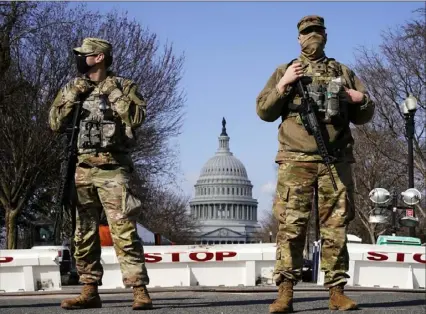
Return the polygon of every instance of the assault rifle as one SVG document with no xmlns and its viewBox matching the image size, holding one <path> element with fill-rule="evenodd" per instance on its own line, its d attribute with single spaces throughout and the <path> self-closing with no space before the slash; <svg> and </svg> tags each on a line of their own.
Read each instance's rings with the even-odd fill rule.
<svg viewBox="0 0 426 314">
<path fill-rule="evenodd" d="M 77 146 L 78 134 L 80 130 L 79 126 L 80 124 L 82 108 L 82 102 L 80 101 L 75 104 L 72 122 L 66 129 L 63 139 L 66 145 L 65 156 L 61 164 L 61 169 L 60 174 L 61 180 L 57 195 L 55 207 L 57 214 L 54 230 L 56 240 L 60 237 L 56 237 L 58 230 L 58 224 L 62 223 L 63 212 L 66 211 L 70 214 L 72 222 L 72 237 L 74 236 L 76 225 L 76 218 L 75 195 L 74 180 L 77 161 L 77 154 L 78 150 Z"/>
<path fill-rule="evenodd" d="M 299 79 L 297 83 L 300 95 L 302 95 L 301 104 L 298 108 L 301 119 L 304 126 L 308 133 L 313 136 L 316 142 L 320 156 L 322 157 L 323 161 L 326 166 L 330 176 L 334 190 L 337 191 L 337 187 L 330 165 L 336 161 L 335 157 L 329 154 L 326 144 L 322 135 L 321 128 L 316 116 L 315 107 L 314 108 L 315 103 L 313 99 L 310 97 L 305 85 L 303 84 L 302 79 Z"/>
</svg>

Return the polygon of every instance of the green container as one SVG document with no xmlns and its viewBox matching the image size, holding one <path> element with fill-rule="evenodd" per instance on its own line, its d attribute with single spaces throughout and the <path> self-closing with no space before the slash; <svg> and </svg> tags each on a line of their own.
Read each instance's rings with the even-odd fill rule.
<svg viewBox="0 0 426 314">
<path fill-rule="evenodd" d="M 406 245 L 417 246 L 421 246 L 421 242 L 419 238 L 411 237 L 398 236 L 380 235 L 377 240 L 377 245 Z"/>
</svg>

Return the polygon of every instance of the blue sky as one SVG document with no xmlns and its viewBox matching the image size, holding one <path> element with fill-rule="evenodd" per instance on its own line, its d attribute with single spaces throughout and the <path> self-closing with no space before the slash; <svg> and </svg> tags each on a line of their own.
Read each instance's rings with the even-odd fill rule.
<svg viewBox="0 0 426 314">
<path fill-rule="evenodd" d="M 185 71 L 182 84 L 187 96 L 185 122 L 182 135 L 177 139 L 180 151 L 181 173 L 179 184 L 186 194 L 194 195 L 193 187 L 205 162 L 214 155 L 218 145 L 222 116 L 226 118 L 231 151 L 245 164 L 250 180 L 254 186 L 252 195 L 259 200 L 258 215 L 271 210 L 272 195 L 276 182 L 276 175 L 274 161 L 278 145 L 277 134 L 279 121 L 268 123 L 260 120 L 255 111 L 256 97 L 276 67 L 298 56 L 299 48 L 296 25 L 301 17 L 311 14 L 324 16 L 328 35 L 326 54 L 349 66 L 355 62 L 354 52 L 360 45 L 376 50 L 381 41 L 381 32 L 400 24 L 412 17 L 414 9 L 424 6 L 424 2 L 200 2 L 89 2 L 87 8 L 106 12 L 117 7 L 157 34 L 160 41 L 173 43 L 177 53 L 185 52 Z"/>
</svg>

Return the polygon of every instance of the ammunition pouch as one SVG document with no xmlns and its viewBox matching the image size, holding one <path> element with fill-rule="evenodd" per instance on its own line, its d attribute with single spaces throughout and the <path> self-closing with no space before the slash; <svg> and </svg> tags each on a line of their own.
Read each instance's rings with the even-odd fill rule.
<svg viewBox="0 0 426 314">
<path fill-rule="evenodd" d="M 331 79 L 327 84 L 311 84 L 307 85 L 307 90 L 310 98 L 312 98 L 317 114 L 319 120 L 324 123 L 336 125 L 342 124 L 346 119 L 346 115 L 339 95 L 341 91 L 342 81 L 340 77 Z M 296 96 L 293 103 L 288 104 L 290 112 L 287 116 L 291 116 L 290 113 L 297 113 L 301 100 L 300 96 Z M 301 123 L 300 118 L 297 123 Z"/>
<path fill-rule="evenodd" d="M 98 150 L 107 149 L 113 145 L 114 140 L 113 140 L 116 133 L 116 126 L 114 122 L 105 120 L 104 121 L 90 120 L 82 120 L 81 124 L 79 148 L 86 149 L 94 149 Z"/>
<path fill-rule="evenodd" d="M 102 139 L 100 124 L 98 121 L 90 120 L 85 120 L 81 122 L 79 148 L 89 149 L 94 148 L 100 148 Z"/>
</svg>

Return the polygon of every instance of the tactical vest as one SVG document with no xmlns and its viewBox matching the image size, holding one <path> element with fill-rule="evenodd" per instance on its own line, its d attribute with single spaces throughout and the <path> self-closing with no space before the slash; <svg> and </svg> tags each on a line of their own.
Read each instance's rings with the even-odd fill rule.
<svg viewBox="0 0 426 314">
<path fill-rule="evenodd" d="M 92 92 L 85 99 L 82 104 L 83 107 L 78 142 L 79 153 L 84 154 L 89 153 L 112 152 L 128 152 L 135 143 L 135 137 L 131 128 L 126 125 L 121 119 L 116 112 L 113 111 L 106 95 L 101 95 L 97 85 Z M 115 77 L 118 86 L 122 91 L 122 87 L 124 79 L 119 77 Z"/>
<path fill-rule="evenodd" d="M 332 58 L 328 58 L 325 62 L 321 62 L 316 64 L 298 59 L 294 59 L 287 65 L 290 66 L 294 61 L 298 60 L 302 65 L 304 72 L 304 76 L 309 78 L 310 83 L 306 85 L 310 97 L 315 101 L 317 114 L 320 121 L 337 125 L 343 123 L 347 118 L 347 113 L 346 106 L 342 102 L 339 95 L 342 90 L 345 83 L 342 70 L 339 63 Z M 301 97 L 298 92 L 294 96 L 292 103 L 289 104 L 289 116 L 298 116 L 297 112 L 297 108 L 301 103 Z M 299 116 L 297 122 L 301 124 Z"/>
</svg>

